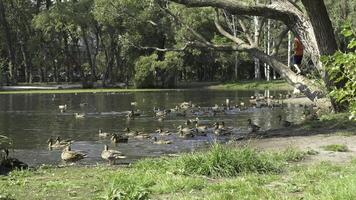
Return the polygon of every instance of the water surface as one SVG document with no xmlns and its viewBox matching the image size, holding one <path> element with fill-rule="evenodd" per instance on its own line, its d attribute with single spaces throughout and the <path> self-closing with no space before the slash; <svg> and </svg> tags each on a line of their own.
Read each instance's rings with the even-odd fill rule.
<svg viewBox="0 0 356 200">
<path fill-rule="evenodd" d="M 99 157 L 104 144 L 109 144 L 112 148 L 120 150 L 127 155 L 127 159 L 121 160 L 122 163 L 128 163 L 141 158 L 158 156 L 164 154 L 170 154 L 193 151 L 209 145 L 216 140 L 227 141 L 232 137 L 247 134 L 247 119 L 250 118 L 264 130 L 280 127 L 276 116 L 280 114 L 290 121 L 297 122 L 301 120 L 302 110 L 297 106 L 289 105 L 285 108 L 250 108 L 246 110 L 229 112 L 225 114 L 220 114 L 214 117 L 210 115 L 198 116 L 205 123 L 212 123 L 216 121 L 224 121 L 227 126 L 234 127 L 234 135 L 227 137 L 217 137 L 210 133 L 207 137 L 196 137 L 192 139 L 181 139 L 175 134 L 163 138 L 174 141 L 169 145 L 160 145 L 152 144 L 152 140 L 130 139 L 127 144 L 112 145 L 108 139 L 99 139 L 98 134 L 98 129 L 102 129 L 107 132 L 121 132 L 125 127 L 146 132 L 155 135 L 155 130 L 159 127 L 176 133 L 176 127 L 183 124 L 187 118 L 193 118 L 197 116 L 179 117 L 168 117 L 162 123 L 153 117 L 153 107 L 162 108 L 172 108 L 185 101 L 190 101 L 202 107 L 206 107 L 224 103 L 227 98 L 231 100 L 234 105 L 244 101 L 247 106 L 250 95 L 255 95 L 255 91 L 230 91 L 196 90 L 178 90 L 174 91 L 150 92 L 108 93 L 56 94 L 24 94 L 0 95 L 0 134 L 11 137 L 14 141 L 14 150 L 10 154 L 31 165 L 50 164 L 60 164 L 60 150 L 48 151 L 46 142 L 49 137 L 56 137 L 69 138 L 76 141 L 72 144 L 72 149 L 86 152 L 89 157 L 79 162 L 83 164 L 93 164 L 105 162 Z M 133 109 L 138 109 L 142 111 L 143 115 L 132 120 L 127 120 L 126 112 Z M 87 114 L 85 119 L 77 119 L 72 115 L 77 112 Z M 58 105 L 67 104 L 68 110 L 63 113 L 59 112 Z M 81 107 L 79 103 L 87 103 L 87 106 Z M 130 102 L 137 102 L 137 106 L 132 106 Z M 271 96 L 280 92 L 271 92 Z"/>
</svg>

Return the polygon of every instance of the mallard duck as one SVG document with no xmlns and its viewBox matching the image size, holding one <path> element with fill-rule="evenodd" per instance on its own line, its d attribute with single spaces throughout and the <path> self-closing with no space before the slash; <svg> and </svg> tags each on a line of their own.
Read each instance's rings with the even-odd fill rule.
<svg viewBox="0 0 356 200">
<path fill-rule="evenodd" d="M 128 128 L 126 128 L 123 130 L 127 133 L 124 134 L 127 136 L 134 136 L 138 135 L 138 131 L 132 131 Z"/>
<path fill-rule="evenodd" d="M 74 151 L 71 150 L 71 146 L 70 145 L 68 146 L 62 151 L 61 158 L 63 161 L 70 162 L 74 162 L 85 158 L 87 155 L 83 153 Z"/>
<path fill-rule="evenodd" d="M 168 130 L 164 131 L 160 128 L 159 127 L 156 131 L 156 133 L 160 134 L 161 135 L 171 135 L 171 134 Z"/>
<path fill-rule="evenodd" d="M 84 114 L 74 113 L 75 118 L 77 119 L 81 119 L 85 118 L 85 114 L 83 113 Z"/>
<path fill-rule="evenodd" d="M 54 143 L 52 138 L 50 138 L 49 140 L 48 138 L 47 144 L 48 142 L 48 147 L 51 151 L 52 148 L 56 148 L 55 149 L 67 147 L 69 144 L 61 144 L 59 141 L 58 143 L 56 142 Z"/>
<path fill-rule="evenodd" d="M 63 140 L 59 137 L 61 136 L 57 136 L 56 141 L 57 144 L 68 145 L 74 142 L 72 141 L 74 140 L 68 140 L 70 139 L 64 140 Z"/>
<path fill-rule="evenodd" d="M 4 154 L 2 158 L 4 160 L 8 159 L 9 155 L 9 150 L 6 148 L 2 149 L 2 150 Z M 1 154 L 0 153 L 0 155 L 1 155 Z"/>
<path fill-rule="evenodd" d="M 208 127 L 204 125 L 200 125 L 196 124 L 196 126 L 195 126 L 199 133 L 200 132 L 206 132 L 208 129 Z"/>
<path fill-rule="evenodd" d="M 179 132 L 179 137 L 186 138 L 190 138 L 194 137 L 194 134 L 191 132 L 183 132 L 181 129 Z"/>
<path fill-rule="evenodd" d="M 168 140 L 158 140 L 157 137 L 154 137 L 154 139 L 153 143 L 156 144 L 171 144 L 172 142 Z"/>
<path fill-rule="evenodd" d="M 101 154 L 101 156 L 104 160 L 108 160 L 109 162 L 109 164 L 115 164 L 115 161 L 119 159 L 123 159 L 127 157 L 123 155 L 122 152 L 115 150 L 109 150 L 108 145 L 106 145 L 105 144 L 104 149 Z"/>
<path fill-rule="evenodd" d="M 128 136 L 124 135 L 126 136 L 123 135 L 113 134 L 111 138 L 111 141 L 114 143 L 127 143 L 128 141 Z"/>
<path fill-rule="evenodd" d="M 251 119 L 248 119 L 248 124 L 249 128 L 251 131 L 252 132 L 258 132 L 260 129 L 260 127 L 255 124 L 253 124 Z"/>
<path fill-rule="evenodd" d="M 99 129 L 99 137 L 108 137 L 112 135 L 112 134 L 107 132 L 103 132 L 102 129 Z"/>
<path fill-rule="evenodd" d="M 138 132 L 137 135 L 134 136 L 134 138 L 139 139 L 146 139 L 152 137 L 148 134 L 143 132 Z"/>
<path fill-rule="evenodd" d="M 278 115 L 279 120 L 279 124 L 280 124 L 285 127 L 290 127 L 292 124 L 293 123 L 286 120 L 282 120 L 282 116 L 280 115 Z"/>
<path fill-rule="evenodd" d="M 178 126 L 177 130 L 178 128 L 178 130 L 183 132 L 184 133 L 192 133 L 196 132 L 195 129 L 191 129 L 187 127 L 183 128 L 180 124 L 180 126 Z"/>
</svg>

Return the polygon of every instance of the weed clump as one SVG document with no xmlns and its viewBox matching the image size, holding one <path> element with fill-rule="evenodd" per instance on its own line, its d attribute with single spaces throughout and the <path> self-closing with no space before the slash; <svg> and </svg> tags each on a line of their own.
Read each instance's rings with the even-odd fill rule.
<svg viewBox="0 0 356 200">
<path fill-rule="evenodd" d="M 342 152 L 348 152 L 349 150 L 347 146 L 343 144 L 330 144 L 332 145 L 327 145 L 322 147 L 323 149 L 327 151 Z"/>
</svg>

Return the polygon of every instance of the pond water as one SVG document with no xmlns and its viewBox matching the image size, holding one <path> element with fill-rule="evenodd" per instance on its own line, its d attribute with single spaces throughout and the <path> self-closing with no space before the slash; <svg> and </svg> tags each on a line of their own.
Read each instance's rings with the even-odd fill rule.
<svg viewBox="0 0 356 200">
<path fill-rule="evenodd" d="M 210 134 L 189 139 L 180 139 L 176 133 L 163 138 L 173 140 L 173 144 L 163 145 L 153 144 L 151 139 L 136 139 L 130 138 L 128 143 L 120 143 L 115 146 L 111 144 L 109 139 L 99 139 L 98 134 L 98 129 L 102 129 L 106 132 L 121 132 L 125 127 L 129 127 L 133 130 L 138 130 L 155 135 L 156 128 L 161 128 L 177 133 L 177 125 L 183 125 L 187 118 L 193 119 L 197 116 L 177 117 L 169 116 L 163 121 L 158 121 L 154 116 L 153 107 L 162 108 L 172 108 L 185 101 L 191 101 L 202 108 L 224 103 L 227 98 L 231 100 L 234 105 L 244 101 L 248 107 L 250 95 L 254 95 L 257 91 L 227 91 L 205 90 L 176 90 L 172 91 L 152 92 L 106 93 L 62 94 L 30 94 L 0 95 L 0 134 L 8 136 L 14 140 L 14 150 L 10 152 L 11 156 L 15 157 L 33 166 L 44 164 L 58 164 L 62 162 L 60 158 L 61 150 L 55 150 L 49 151 L 46 142 L 49 138 L 60 136 L 64 139 L 70 138 L 75 141 L 72 145 L 72 149 L 82 151 L 88 154 L 87 158 L 78 163 L 83 164 L 93 164 L 105 162 L 100 157 L 104 144 L 109 144 L 111 148 L 122 151 L 127 157 L 118 163 L 128 163 L 144 157 L 154 157 L 159 155 L 193 151 L 207 146 L 217 140 L 224 142 L 234 137 L 248 133 L 246 119 L 250 118 L 264 130 L 280 127 L 276 116 L 280 114 L 290 121 L 297 122 L 301 121 L 302 111 L 298 106 L 290 105 L 284 108 L 250 108 L 241 111 L 237 110 L 223 114 L 219 114 L 215 116 L 209 115 L 198 116 L 202 122 L 211 124 L 216 121 L 224 121 L 227 126 L 234 127 L 234 134 L 230 136 L 220 137 Z M 126 116 L 127 111 L 137 108 L 144 113 L 133 120 L 128 120 Z M 63 104 L 67 104 L 68 110 L 62 114 L 57 107 Z M 86 117 L 82 119 L 76 119 L 73 113 L 86 113 Z M 82 107 L 79 103 L 86 103 L 89 105 Z M 269 94 L 276 95 L 280 92 L 276 91 Z M 137 106 L 131 105 L 131 102 L 137 102 Z"/>
</svg>

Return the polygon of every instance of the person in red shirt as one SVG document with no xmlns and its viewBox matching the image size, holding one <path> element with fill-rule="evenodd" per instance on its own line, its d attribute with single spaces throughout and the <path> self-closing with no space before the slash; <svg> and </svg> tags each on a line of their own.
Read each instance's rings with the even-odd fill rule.
<svg viewBox="0 0 356 200">
<path fill-rule="evenodd" d="M 304 48 L 303 45 L 299 39 L 300 38 L 295 37 L 294 40 L 294 55 L 293 60 L 294 66 L 297 71 L 297 74 L 300 74 L 301 72 L 300 66 L 302 62 L 303 56 L 303 52 Z"/>
</svg>

